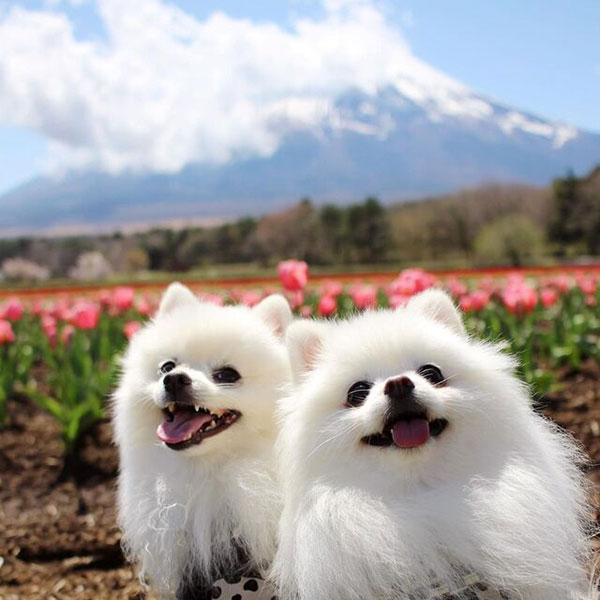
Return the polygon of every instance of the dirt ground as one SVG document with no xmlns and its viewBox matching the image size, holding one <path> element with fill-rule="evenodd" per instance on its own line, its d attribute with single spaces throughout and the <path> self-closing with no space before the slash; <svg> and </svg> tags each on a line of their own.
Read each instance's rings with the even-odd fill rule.
<svg viewBox="0 0 600 600">
<path fill-rule="evenodd" d="M 9 417 L 6 426 L 0 430 L 0 600 L 72 599 L 85 600 L 150 599 L 141 589 L 133 569 L 125 563 L 120 548 L 120 534 L 115 522 L 115 479 L 118 463 L 115 449 L 111 444 L 110 425 L 106 422 L 101 423 L 84 438 L 75 476 L 61 481 L 62 450 L 58 428 L 52 419 L 26 399 L 16 399 L 9 402 Z M 592 460 L 589 475 L 596 485 L 600 484 L 600 367 L 589 362 L 579 373 L 561 372 L 561 389 L 539 402 L 543 412 L 571 431 L 585 446 Z"/>
</svg>

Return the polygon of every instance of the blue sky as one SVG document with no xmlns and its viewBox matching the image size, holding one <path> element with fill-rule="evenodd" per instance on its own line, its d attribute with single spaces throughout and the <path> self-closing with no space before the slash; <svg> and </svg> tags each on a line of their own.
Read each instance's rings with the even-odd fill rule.
<svg viewBox="0 0 600 600">
<path fill-rule="evenodd" d="M 600 133 L 600 3 L 596 0 L 543 0 L 488 2 L 477 0 L 402 0 L 383 2 L 360 0 L 223 0 L 219 2 L 150 0 L 69 0 L 0 0 L 0 69 L 10 56 L 19 58 L 21 71 L 13 70 L 5 91 L 0 87 L 5 104 L 0 96 L 0 193 L 44 170 L 94 166 L 110 171 L 140 168 L 174 171 L 191 159 L 225 162 L 241 147 L 267 155 L 277 142 L 253 123 L 230 130 L 207 129 L 206 122 L 187 129 L 184 123 L 163 135 L 161 125 L 167 117 L 161 113 L 160 97 L 167 96 L 181 114 L 194 110 L 180 98 L 171 99 L 180 59 L 186 61 L 180 47 L 163 41 L 165 31 L 174 39 L 204 35 L 200 26 L 218 9 L 232 19 L 224 23 L 214 22 L 214 31 L 239 33 L 253 41 L 255 33 L 277 41 L 287 31 L 293 36 L 298 18 L 317 24 L 338 4 L 367 5 L 385 20 L 384 34 L 393 48 L 413 56 L 480 93 L 540 116 L 561 121 Z M 156 47 L 165 42 L 165 56 L 173 58 L 173 79 L 164 89 L 147 82 L 171 68 L 167 57 L 160 71 L 144 73 L 137 60 L 143 60 L 145 44 L 154 45 L 153 39 L 142 40 L 138 46 L 129 46 L 127 41 L 113 41 L 121 36 L 142 37 L 144 21 L 163 20 L 164 30 L 155 30 Z M 144 114 L 144 122 L 163 143 L 147 152 L 148 142 L 135 122 L 135 103 L 145 96 L 160 99 Z M 125 80 L 141 79 L 129 103 L 102 113 L 97 94 L 107 92 L 107 105 L 116 101 Z M 313 114 L 324 92 L 320 86 L 309 104 L 298 107 L 302 114 Z M 210 156 L 192 135 L 196 131 L 198 137 L 211 140 Z M 196 107 L 214 101 L 193 90 Z M 78 54 L 78 67 L 66 70 L 63 63 Z M 116 44 L 122 44 L 113 62 L 104 60 Z M 181 20 L 181 13 L 168 12 L 175 5 L 190 17 Z M 108 72 L 112 65 L 122 70 L 116 79 Z M 348 17 L 366 23 L 373 15 Z M 84 120 L 97 113 L 100 125 Z M 265 93 L 250 86 L 247 92 L 256 95 Z M 137 153 L 133 140 L 138 140 L 144 152 Z M 258 25 L 273 24 L 275 29 L 258 29 Z M 201 74 L 200 62 L 189 73 Z M 119 115 L 130 114 L 119 127 Z M 56 49 L 64 48 L 64 55 L 54 56 Z M 238 24 L 240 19 L 247 20 L 248 28 Z M 221 104 L 228 88 L 222 86 Z M 285 93 L 279 89 L 275 97 L 281 99 Z M 218 111 L 211 119 L 218 124 Z M 65 27 L 73 30 L 73 40 Z M 124 26 L 119 25 L 122 10 Z M 261 44 L 249 41 L 253 48 Z"/>
</svg>

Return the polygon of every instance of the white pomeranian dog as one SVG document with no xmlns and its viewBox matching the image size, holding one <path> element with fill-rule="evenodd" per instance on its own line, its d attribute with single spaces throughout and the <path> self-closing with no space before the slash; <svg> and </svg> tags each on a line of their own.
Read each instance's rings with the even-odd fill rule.
<svg viewBox="0 0 600 600">
<path fill-rule="evenodd" d="M 284 507 L 280 528 L 279 548 L 272 573 L 285 600 L 458 599 L 564 600 L 591 596 L 584 566 L 587 559 L 587 497 L 583 478 L 576 465 L 582 457 L 570 438 L 533 411 L 526 387 L 513 374 L 515 362 L 495 346 L 470 339 L 448 295 L 434 289 L 414 297 L 405 308 L 367 313 L 339 323 L 295 322 L 288 330 L 287 338 L 296 390 L 283 401 L 280 452 Z"/>
<path fill-rule="evenodd" d="M 288 357 L 282 337 L 292 317 L 287 301 L 279 295 L 269 296 L 252 309 L 244 306 L 223 307 L 200 302 L 189 289 L 175 282 L 165 292 L 155 319 L 133 337 L 123 361 L 123 374 L 114 398 L 114 426 L 120 453 L 119 514 L 127 555 L 140 563 L 142 575 L 161 598 L 210 598 L 210 585 L 217 579 L 258 573 L 269 566 L 274 554 L 277 526 L 281 508 L 280 492 L 275 482 L 274 442 L 276 401 L 291 377 Z"/>
</svg>

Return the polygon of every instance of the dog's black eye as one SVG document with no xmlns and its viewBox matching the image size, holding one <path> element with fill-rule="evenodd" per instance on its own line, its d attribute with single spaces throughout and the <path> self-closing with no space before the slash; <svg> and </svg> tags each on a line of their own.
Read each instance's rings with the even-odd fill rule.
<svg viewBox="0 0 600 600">
<path fill-rule="evenodd" d="M 436 385 L 443 383 L 445 379 L 439 367 L 435 365 L 431 364 L 427 364 L 418 368 L 416 372 L 423 377 L 433 384 Z"/>
<path fill-rule="evenodd" d="M 223 367 L 213 371 L 212 376 L 213 380 L 217 383 L 222 384 L 232 384 L 236 382 L 241 379 L 241 375 L 234 368 L 228 367 Z"/>
<path fill-rule="evenodd" d="M 348 389 L 346 402 L 348 406 L 355 407 L 361 406 L 367 397 L 372 386 L 372 382 L 362 380 L 356 382 Z"/>
<path fill-rule="evenodd" d="M 172 360 L 168 360 L 161 364 L 160 368 L 159 369 L 160 373 L 165 374 L 171 371 L 176 367 L 176 363 Z"/>
</svg>

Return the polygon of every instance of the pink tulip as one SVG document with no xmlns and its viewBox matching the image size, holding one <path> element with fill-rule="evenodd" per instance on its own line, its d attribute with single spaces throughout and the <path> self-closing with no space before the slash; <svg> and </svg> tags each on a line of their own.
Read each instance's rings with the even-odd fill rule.
<svg viewBox="0 0 600 600">
<path fill-rule="evenodd" d="M 501 297 L 506 308 L 513 314 L 526 314 L 532 312 L 537 304 L 538 298 L 537 292 L 524 282 L 518 283 L 514 281 L 502 292 Z"/>
<path fill-rule="evenodd" d="M 254 290 L 243 291 L 240 298 L 241 303 L 247 306 L 252 307 L 259 303 L 262 298 L 262 294 Z"/>
<path fill-rule="evenodd" d="M 307 262 L 295 260 L 287 260 L 279 263 L 278 268 L 278 274 L 284 288 L 289 291 L 301 291 L 305 286 L 308 279 L 308 267 Z"/>
<path fill-rule="evenodd" d="M 436 278 L 431 274 L 421 269 L 406 269 L 401 271 L 397 278 L 391 283 L 390 287 L 391 293 L 403 296 L 411 296 L 415 294 L 431 287 L 436 284 Z"/>
<path fill-rule="evenodd" d="M 149 316 L 152 312 L 152 305 L 148 297 L 143 297 L 138 299 L 135 303 L 135 308 L 138 313 L 143 316 Z"/>
<path fill-rule="evenodd" d="M 55 317 L 48 313 L 41 315 L 41 325 L 43 330 L 52 329 L 56 329 L 57 323 L 57 321 Z"/>
<path fill-rule="evenodd" d="M 113 302 L 113 295 L 110 289 L 103 289 L 98 292 L 97 297 L 100 304 L 105 309 L 111 306 Z"/>
<path fill-rule="evenodd" d="M 546 285 L 549 287 L 554 287 L 562 293 L 567 292 L 572 286 L 572 280 L 566 275 L 555 275 L 547 280 Z"/>
<path fill-rule="evenodd" d="M 558 299 L 558 292 L 556 289 L 549 287 L 544 287 L 540 292 L 540 301 L 544 307 L 549 307 L 555 304 Z"/>
<path fill-rule="evenodd" d="M 73 308 L 71 318 L 71 323 L 76 327 L 80 329 L 87 330 L 95 329 L 98 324 L 100 313 L 100 309 L 98 305 L 88 301 L 79 301 Z"/>
<path fill-rule="evenodd" d="M 474 305 L 471 295 L 467 294 L 460 298 L 459 304 L 460 308 L 463 312 L 468 313 L 474 310 L 473 303 Z"/>
<path fill-rule="evenodd" d="M 477 283 L 477 289 L 482 290 L 486 292 L 491 295 L 495 292 L 501 292 L 500 282 L 498 280 L 488 276 L 480 279 Z"/>
<path fill-rule="evenodd" d="M 357 308 L 362 309 L 372 308 L 375 307 L 377 298 L 377 291 L 374 286 L 365 284 L 355 284 L 350 289 L 349 293 Z"/>
<path fill-rule="evenodd" d="M 304 296 L 303 292 L 299 290 L 295 292 L 288 292 L 286 295 L 292 309 L 297 309 L 303 304 L 304 300 Z"/>
<path fill-rule="evenodd" d="M 335 312 L 337 308 L 337 304 L 336 299 L 331 296 L 324 296 L 320 298 L 317 310 L 318 314 L 325 317 L 331 315 Z"/>
<path fill-rule="evenodd" d="M 2 319 L 0 322 L 0 345 L 11 343 L 15 341 L 15 335 L 10 322 Z"/>
<path fill-rule="evenodd" d="M 44 310 L 44 305 L 42 301 L 40 300 L 35 300 L 32 305 L 31 307 L 31 311 L 34 315 L 39 316 L 41 316 L 45 309 Z"/>
<path fill-rule="evenodd" d="M 130 321 L 124 325 L 124 332 L 125 336 L 128 340 L 132 338 L 135 333 L 141 329 L 142 325 L 139 321 Z"/>
<path fill-rule="evenodd" d="M 71 316 L 70 302 L 65 298 L 59 298 L 52 307 L 50 311 L 53 316 L 59 320 L 64 321 L 68 321 Z"/>
<path fill-rule="evenodd" d="M 576 281 L 577 285 L 580 289 L 585 295 L 591 295 L 595 293 L 597 287 L 597 283 L 595 279 L 591 276 L 577 276 Z"/>
<path fill-rule="evenodd" d="M 490 300 L 490 294 L 483 290 L 475 290 L 474 292 L 468 293 L 461 298 L 459 302 L 460 308 L 465 312 L 476 312 L 480 311 L 487 306 Z"/>
<path fill-rule="evenodd" d="M 60 336 L 61 341 L 64 346 L 69 344 L 72 338 L 75 331 L 74 325 L 67 324 L 62 328 Z"/>
<path fill-rule="evenodd" d="M 388 300 L 391 308 L 398 308 L 406 305 L 410 299 L 410 296 L 406 296 L 399 294 L 393 294 L 388 297 Z"/>
<path fill-rule="evenodd" d="M 134 297 L 134 289 L 131 287 L 117 287 L 114 291 L 112 299 L 112 303 L 121 313 L 127 310 L 133 305 Z"/>
<path fill-rule="evenodd" d="M 322 282 L 319 288 L 319 296 L 326 296 L 336 298 L 342 293 L 343 289 L 342 284 L 336 281 L 327 280 Z"/>
<path fill-rule="evenodd" d="M 24 310 L 22 302 L 16 297 L 11 297 L 4 303 L 0 309 L 0 318 L 9 320 L 15 322 L 19 320 L 23 314 Z"/>
<path fill-rule="evenodd" d="M 450 278 L 445 282 L 445 286 L 454 298 L 459 298 L 468 293 L 468 289 L 465 283 L 455 278 Z"/>
<path fill-rule="evenodd" d="M 585 301 L 587 306 L 591 307 L 595 307 L 597 304 L 597 300 L 595 296 L 593 295 L 587 295 Z"/>
</svg>

